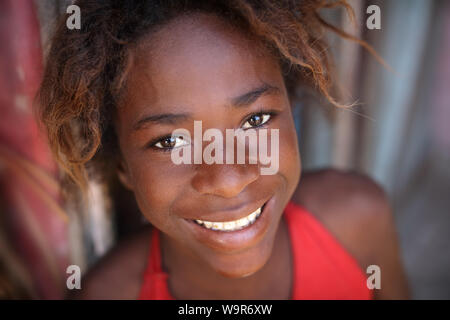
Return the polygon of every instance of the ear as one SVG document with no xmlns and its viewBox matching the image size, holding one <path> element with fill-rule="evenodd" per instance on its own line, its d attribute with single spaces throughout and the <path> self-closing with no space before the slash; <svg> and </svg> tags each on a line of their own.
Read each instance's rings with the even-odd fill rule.
<svg viewBox="0 0 450 320">
<path fill-rule="evenodd" d="M 127 164 L 121 159 L 118 164 L 117 167 L 117 173 L 119 180 L 123 185 L 126 188 L 132 191 L 133 191 L 133 186 L 131 182 L 131 179 L 129 170 Z"/>
</svg>

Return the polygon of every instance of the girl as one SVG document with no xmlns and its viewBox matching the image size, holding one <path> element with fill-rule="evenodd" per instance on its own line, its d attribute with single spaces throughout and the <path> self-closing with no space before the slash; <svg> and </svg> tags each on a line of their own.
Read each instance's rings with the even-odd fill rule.
<svg viewBox="0 0 450 320">
<path fill-rule="evenodd" d="M 318 9 L 337 5 L 317 0 L 290 1 L 208 0 L 96 1 L 82 0 L 77 3 L 81 10 L 82 30 L 68 30 L 63 20 L 59 25 L 52 43 L 40 92 L 40 115 L 56 158 L 74 181 L 81 187 L 85 187 L 87 165 L 105 174 L 112 168 L 124 186 L 133 192 L 140 210 L 152 226 L 116 247 L 84 278 L 78 298 L 157 299 L 343 299 L 404 298 L 407 293 L 399 256 L 391 212 L 385 196 L 378 186 L 366 177 L 357 174 L 326 170 L 303 174 L 300 184 L 301 163 L 290 102 L 295 86 L 314 85 L 332 104 L 339 105 L 330 95 L 330 71 L 322 36 L 323 22 L 317 13 Z M 198 163 L 177 165 L 172 160 L 171 151 L 191 145 L 189 141 L 171 133 L 180 128 L 193 132 L 194 121 L 201 121 L 203 130 L 214 128 L 224 133 L 226 129 L 278 129 L 279 166 L 276 174 L 260 175 L 261 164 L 215 164 Z M 381 288 L 372 288 L 366 284 L 366 268 L 371 265 L 380 267 Z"/>
</svg>

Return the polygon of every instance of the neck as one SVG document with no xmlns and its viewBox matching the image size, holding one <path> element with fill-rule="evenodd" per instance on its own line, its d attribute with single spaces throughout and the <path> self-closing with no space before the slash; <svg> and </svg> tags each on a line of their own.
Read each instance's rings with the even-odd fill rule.
<svg viewBox="0 0 450 320">
<path fill-rule="evenodd" d="M 249 276 L 242 278 L 227 278 L 218 273 L 205 263 L 197 256 L 172 239 L 163 234 L 161 236 L 163 268 L 170 274 L 168 285 L 173 297 L 179 299 L 289 299 L 291 294 L 292 272 L 292 262 L 289 233 L 284 218 L 282 218 L 277 229 L 271 254 L 267 262 L 260 270 Z"/>
</svg>

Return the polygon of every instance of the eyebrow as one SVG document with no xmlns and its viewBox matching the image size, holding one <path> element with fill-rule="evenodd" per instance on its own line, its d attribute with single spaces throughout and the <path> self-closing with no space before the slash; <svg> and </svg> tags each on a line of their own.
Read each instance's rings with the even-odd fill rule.
<svg viewBox="0 0 450 320">
<path fill-rule="evenodd" d="M 275 87 L 268 84 L 263 85 L 235 98 L 231 99 L 231 105 L 234 107 L 245 107 L 250 105 L 260 98 L 262 96 L 276 93 L 280 93 L 282 91 L 277 87 Z"/>
<path fill-rule="evenodd" d="M 179 114 L 169 113 L 165 113 L 163 114 L 151 115 L 143 117 L 143 118 L 138 121 L 133 125 L 133 129 L 135 130 L 139 130 L 143 128 L 146 124 L 150 123 L 169 124 L 175 124 L 179 122 L 183 121 L 192 117 L 188 114 L 187 113 Z"/>
<path fill-rule="evenodd" d="M 262 96 L 282 92 L 279 88 L 272 86 L 268 84 L 265 84 L 237 97 L 231 99 L 231 106 L 238 108 L 243 107 L 249 106 L 257 100 Z M 149 115 L 144 117 L 136 122 L 133 126 L 133 130 L 137 131 L 143 128 L 146 124 L 151 123 L 165 124 L 172 125 L 185 120 L 192 118 L 189 113 L 173 114 L 175 113 L 165 113 L 163 114 Z"/>
</svg>

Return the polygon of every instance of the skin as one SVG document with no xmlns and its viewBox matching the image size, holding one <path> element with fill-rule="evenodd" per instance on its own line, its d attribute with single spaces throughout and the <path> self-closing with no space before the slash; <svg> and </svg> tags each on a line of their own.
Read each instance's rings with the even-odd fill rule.
<svg viewBox="0 0 450 320">
<path fill-rule="evenodd" d="M 281 213 L 291 198 L 312 212 L 359 262 L 362 268 L 372 264 L 379 264 L 383 271 L 383 290 L 377 294 L 377 298 L 404 298 L 408 294 L 398 254 L 392 218 L 386 198 L 371 180 L 352 174 L 329 171 L 303 174 L 302 183 L 299 184 L 301 169 L 297 139 L 287 91 L 277 62 L 256 43 L 214 16 L 203 14 L 181 16 L 143 39 L 135 51 L 134 62 L 129 75 L 127 88 L 117 112 L 115 124 L 122 156 L 119 178 L 125 186 L 134 192 L 141 212 L 161 232 L 163 267 L 169 274 L 169 288 L 173 297 L 181 299 L 289 299 L 291 295 L 292 261 L 288 231 Z M 280 170 L 274 175 L 259 175 L 260 165 L 215 165 L 197 164 L 177 166 L 171 162 L 170 152 L 164 152 L 154 147 L 155 139 L 171 133 L 174 129 L 185 128 L 193 132 L 193 120 L 202 120 L 203 130 L 216 127 L 224 133 L 227 128 L 239 128 L 252 115 L 268 109 L 277 113 L 263 127 L 270 129 L 279 129 Z M 137 299 L 149 250 L 148 246 L 150 229 L 144 229 L 105 257 L 83 280 L 84 289 L 79 292 L 77 298 L 110 298 Z M 248 214 L 266 203 L 263 213 L 253 226 L 243 231 L 229 233 L 205 232 L 191 220 L 226 221 L 238 219 Z M 235 99 L 264 86 L 277 89 L 270 90 L 247 103 L 236 105 Z M 183 117 L 172 118 L 168 121 L 154 121 L 143 123 L 142 119 L 162 114 L 189 113 Z M 370 226 L 370 232 L 361 232 L 361 226 Z M 321 198 L 323 194 L 327 194 L 326 201 Z"/>
</svg>

